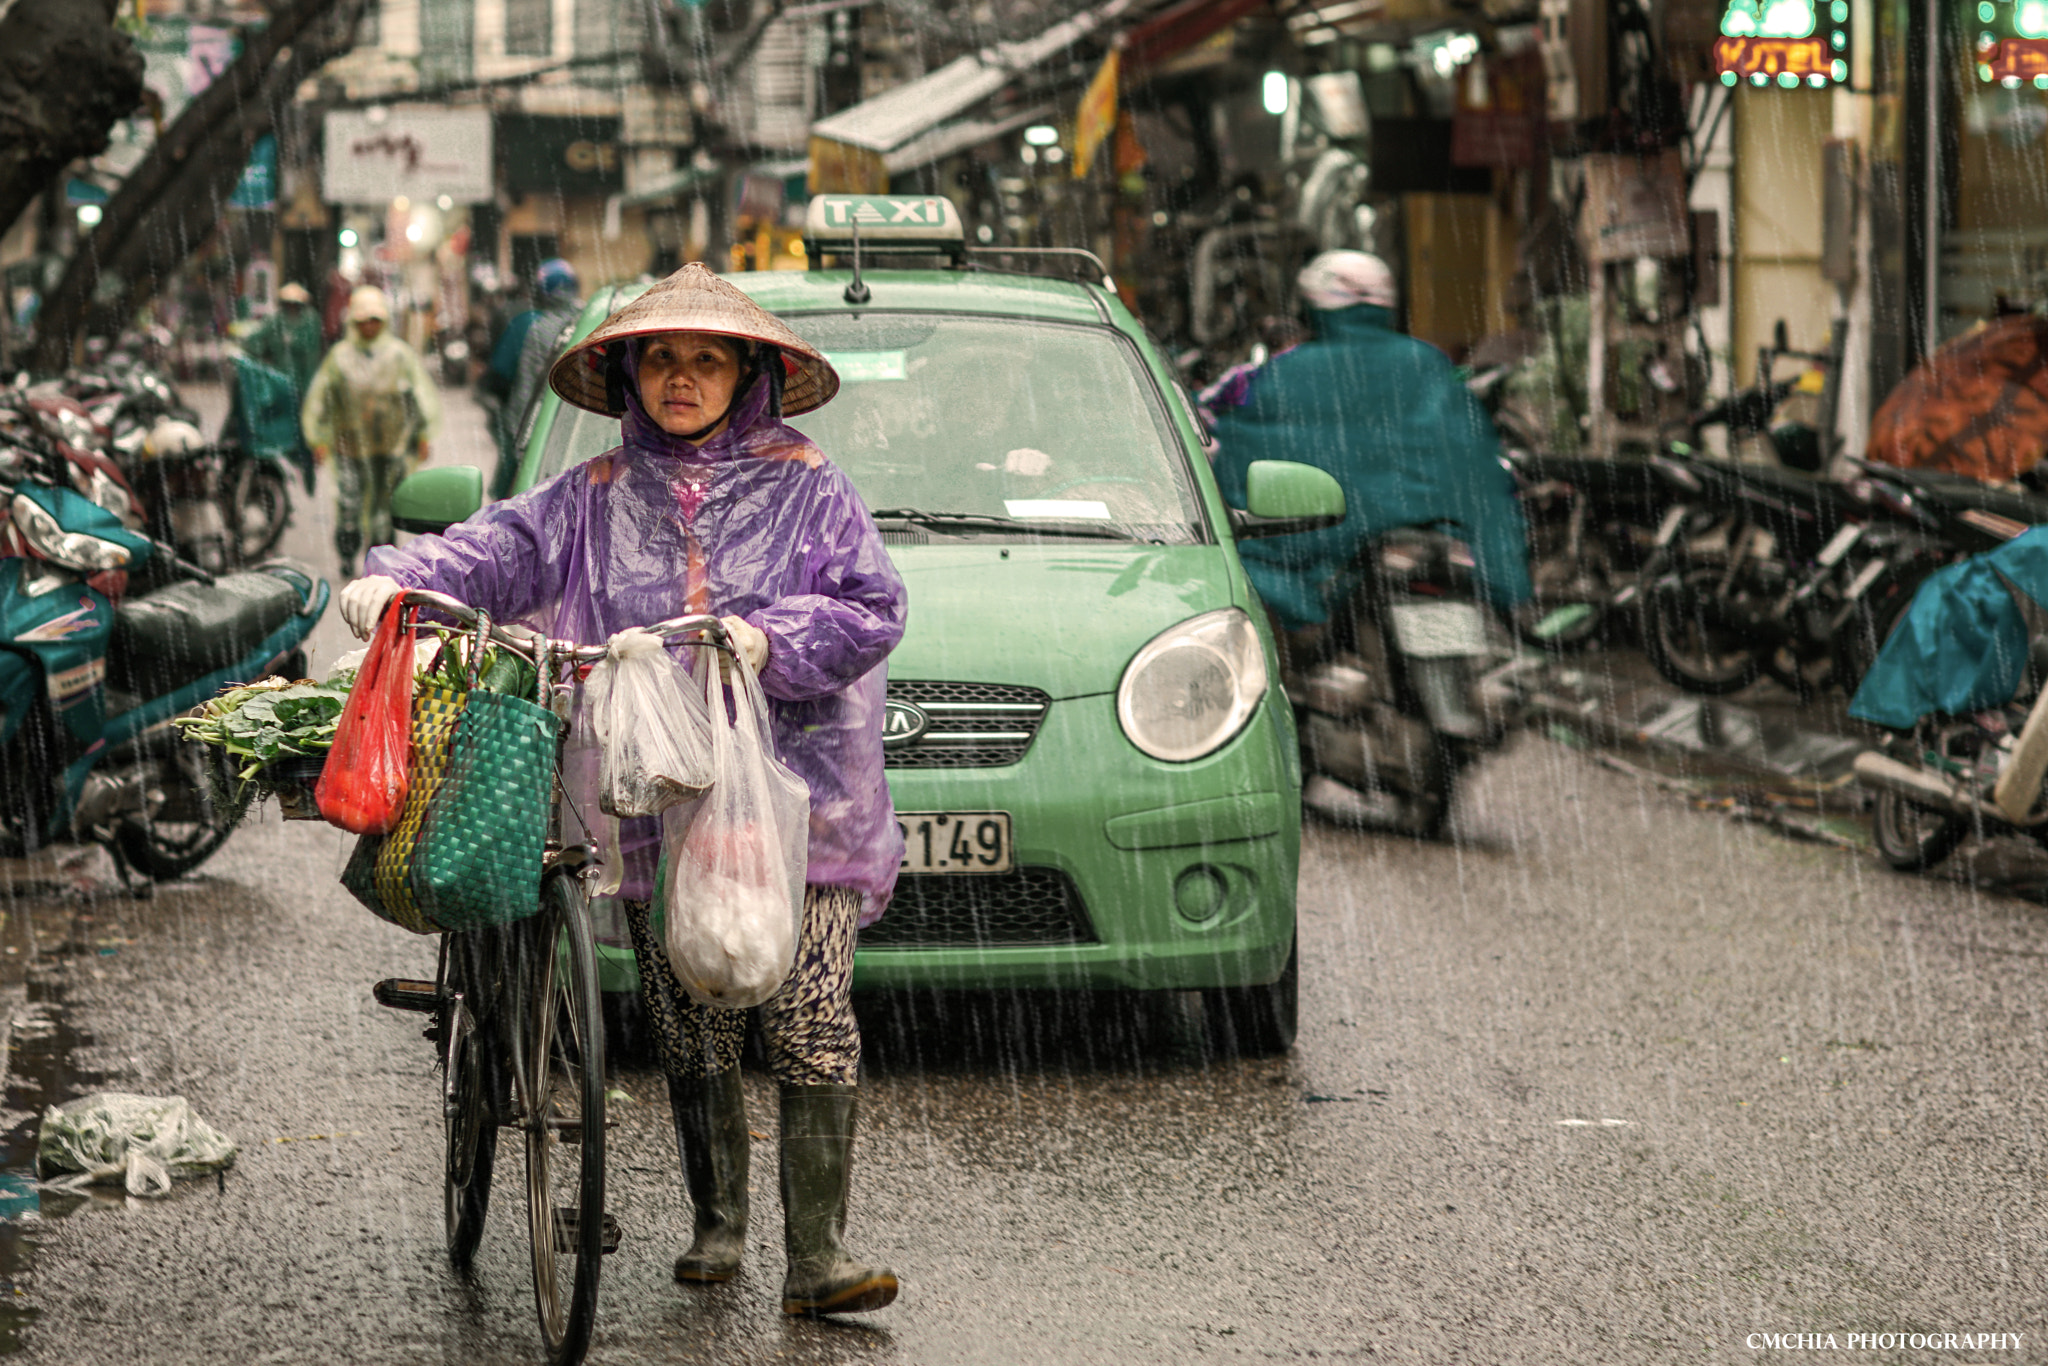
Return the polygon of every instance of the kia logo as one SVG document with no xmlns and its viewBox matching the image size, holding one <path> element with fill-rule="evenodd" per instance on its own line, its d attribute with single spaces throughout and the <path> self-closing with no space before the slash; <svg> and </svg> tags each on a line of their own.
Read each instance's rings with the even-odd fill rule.
<svg viewBox="0 0 2048 1366">
<path fill-rule="evenodd" d="M 891 749 L 909 746 L 924 736 L 930 723 L 928 715 L 914 704 L 890 699 L 883 706 L 883 745 Z"/>
</svg>

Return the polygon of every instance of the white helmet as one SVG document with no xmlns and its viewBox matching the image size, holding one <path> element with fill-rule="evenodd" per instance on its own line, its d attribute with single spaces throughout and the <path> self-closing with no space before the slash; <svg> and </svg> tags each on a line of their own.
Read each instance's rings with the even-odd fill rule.
<svg viewBox="0 0 2048 1366">
<path fill-rule="evenodd" d="M 1312 308 L 1328 312 L 1365 303 L 1393 309 L 1397 302 L 1397 288 L 1393 273 L 1382 259 L 1364 251 L 1338 250 L 1320 253 L 1297 276 L 1297 287 L 1305 303 Z"/>
<path fill-rule="evenodd" d="M 202 432 L 191 423 L 166 417 L 158 421 L 151 429 L 144 443 L 144 454 L 151 458 L 184 455 L 207 445 Z"/>
</svg>

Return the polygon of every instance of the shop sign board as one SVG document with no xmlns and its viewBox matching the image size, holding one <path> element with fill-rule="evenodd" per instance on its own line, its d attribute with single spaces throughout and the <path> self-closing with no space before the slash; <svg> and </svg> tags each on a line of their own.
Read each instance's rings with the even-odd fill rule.
<svg viewBox="0 0 2048 1366">
<path fill-rule="evenodd" d="M 339 204 L 383 204 L 399 196 L 430 201 L 443 195 L 459 203 L 483 203 L 493 199 L 493 143 L 489 110 L 424 107 L 395 107 L 384 111 L 380 121 L 372 121 L 371 110 L 329 110 L 324 117 L 324 199 Z"/>
<path fill-rule="evenodd" d="M 1757 87 L 1820 88 L 1849 81 L 1850 0 L 1727 0 L 1712 55 L 1712 66 L 1726 87 L 1746 83 Z"/>
<path fill-rule="evenodd" d="M 1980 82 L 1996 82 L 2012 89 L 2026 84 L 2048 90 L 2048 4 L 2042 0 L 1974 0 L 1968 6 L 1968 17 L 1978 28 L 1973 59 Z"/>
<path fill-rule="evenodd" d="M 1675 148 L 1645 157 L 1622 154 L 1600 154 L 1584 158 L 1585 194 L 1581 223 L 1587 258 L 1595 263 L 1689 256 L 1693 253 L 1682 163 Z"/>
<path fill-rule="evenodd" d="M 547 194 L 573 197 L 617 194 L 624 190 L 624 158 L 620 148 L 621 118 L 614 116 L 595 117 L 500 114 L 496 131 L 507 191 L 514 194 Z"/>
<path fill-rule="evenodd" d="M 1530 166 L 1536 163 L 1546 109 L 1546 73 L 1540 54 L 1532 51 L 1514 57 L 1476 58 L 1460 70 L 1455 80 L 1457 99 L 1452 121 L 1451 158 L 1453 166 L 1513 168 Z"/>
<path fill-rule="evenodd" d="M 1977 57 L 1979 79 L 1985 82 L 1997 82 L 2012 89 L 2029 83 L 2037 88 L 2048 89 L 2048 39 L 2007 38 L 1979 49 Z"/>
</svg>

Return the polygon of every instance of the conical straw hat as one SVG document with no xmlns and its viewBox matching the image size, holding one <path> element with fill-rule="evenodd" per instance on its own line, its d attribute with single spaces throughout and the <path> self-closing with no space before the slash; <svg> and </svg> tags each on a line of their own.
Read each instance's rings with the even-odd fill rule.
<svg viewBox="0 0 2048 1366">
<path fill-rule="evenodd" d="M 840 379 L 822 354 L 745 294 L 700 263 L 691 262 L 615 313 L 554 363 L 549 376 L 550 387 L 568 403 L 612 417 L 623 416 L 623 408 L 609 401 L 606 382 L 607 344 L 627 338 L 678 331 L 705 332 L 776 345 L 791 366 L 784 385 L 783 413 L 792 416 L 820 407 L 837 394 Z"/>
</svg>

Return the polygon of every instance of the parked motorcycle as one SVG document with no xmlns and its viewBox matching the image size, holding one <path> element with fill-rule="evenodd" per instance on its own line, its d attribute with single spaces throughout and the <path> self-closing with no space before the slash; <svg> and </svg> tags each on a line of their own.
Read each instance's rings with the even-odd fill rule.
<svg viewBox="0 0 2048 1366">
<path fill-rule="evenodd" d="M 2038 793 L 2014 815 L 2001 808 L 1995 800 L 2002 771 L 2040 696 L 2036 681 L 2025 698 L 2001 707 L 1962 715 L 1925 718 L 1912 732 L 1888 737 L 1881 747 L 1859 754 L 1853 769 L 1858 782 L 1875 792 L 1872 826 L 1873 840 L 1882 858 L 1899 871 L 1925 871 L 1941 864 L 1974 828 L 1989 835 L 2024 834 L 2048 845 L 2048 813 Z M 2048 641 L 2035 641 L 2037 652 Z"/>
<path fill-rule="evenodd" d="M 30 387 L 20 396 L 50 436 L 71 447 L 100 453 L 120 466 L 151 536 L 178 547 L 181 554 L 216 573 L 236 561 L 226 504 L 229 453 L 206 441 L 197 424 L 198 415 L 180 402 L 166 380 L 114 354 L 98 367 L 70 372 L 64 379 Z"/>
<path fill-rule="evenodd" d="M 232 681 L 306 672 L 302 644 L 328 604 L 328 586 L 309 572 L 282 562 L 215 579 L 72 487 L 66 472 L 49 453 L 11 444 L 0 449 L 0 544 L 8 553 L 0 562 L 0 851 L 15 857 L 67 838 L 101 843 L 121 867 L 158 880 L 182 876 L 216 852 L 242 818 L 205 747 L 181 739 L 167 722 Z M 189 578 L 138 597 L 122 597 L 128 573 L 166 560 Z"/>
<path fill-rule="evenodd" d="M 1504 741 L 1508 728 L 1501 708 L 1485 695 L 1486 676 L 1512 656 L 1512 643 L 1475 594 L 1472 557 L 1465 546 L 1439 527 L 1406 527 L 1391 531 L 1368 544 L 1353 572 L 1358 584 L 1335 615 L 1312 657 L 1285 681 L 1298 715 L 1305 769 L 1360 794 L 1377 794 L 1394 805 L 1393 826 L 1419 838 L 1437 838 L 1449 813 L 1459 772 Z"/>
<path fill-rule="evenodd" d="M 1893 523 L 1880 540 L 1864 548 L 1867 554 L 1881 549 L 1885 565 L 1856 586 L 1856 609 L 1837 636 L 1834 647 L 1837 682 L 1852 693 L 1876 658 L 1877 652 L 1927 576 L 1948 563 L 1996 548 L 2037 524 L 2048 523 L 2048 499 L 2022 490 L 1995 487 L 1946 472 L 1911 470 L 1860 460 L 1853 462 L 1864 474 L 1847 485 L 1852 495 L 1867 500 Z"/>
<path fill-rule="evenodd" d="M 1715 696 L 1739 690 L 1766 673 L 1805 695 L 1832 682 L 1834 637 L 1865 586 L 1858 578 L 1882 551 L 1862 543 L 1873 513 L 1840 486 L 1789 471 L 1673 452 L 1649 462 L 1679 496 L 1660 527 L 1644 593 L 1642 645 L 1651 663 L 1667 680 L 1691 692 Z"/>
<path fill-rule="evenodd" d="M 1678 496 L 1645 461 L 1544 455 L 1509 443 L 1504 432 L 1502 461 L 1514 479 L 1528 532 L 1532 598 L 1511 615 L 1516 634 L 1538 648 L 1573 649 L 1612 634 L 1615 624 L 1640 597 L 1641 573 L 1650 556 L 1666 508 Z"/>
<path fill-rule="evenodd" d="M 1852 714 L 1883 728 L 1880 745 L 1856 758 L 1856 778 L 1876 793 L 1873 834 L 1880 853 L 1892 867 L 1909 872 L 1941 863 L 1973 829 L 1988 834 L 2023 834 L 2048 845 L 2048 629 L 2039 537 L 1984 564 L 1968 566 L 1921 590 L 1937 594 L 1915 617 L 1929 632 L 1906 642 L 1892 641 L 1852 703 Z"/>
</svg>

